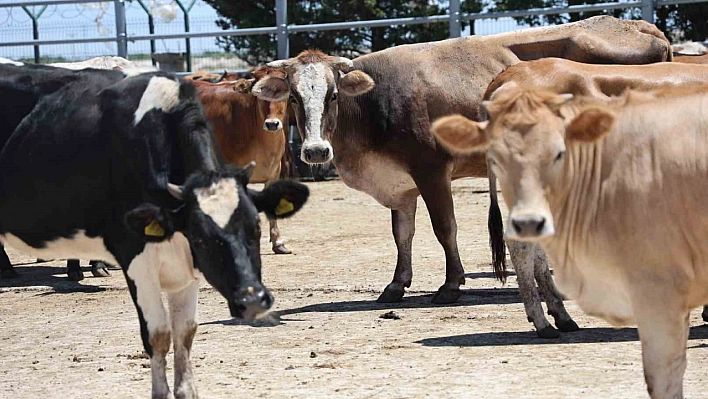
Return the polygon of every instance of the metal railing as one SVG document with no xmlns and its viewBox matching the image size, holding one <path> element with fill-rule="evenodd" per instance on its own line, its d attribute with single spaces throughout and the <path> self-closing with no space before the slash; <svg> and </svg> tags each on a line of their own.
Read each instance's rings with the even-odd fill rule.
<svg viewBox="0 0 708 399">
<path fill-rule="evenodd" d="M 635 0 L 563 7 L 555 7 L 495 12 L 461 13 L 461 0 L 449 0 L 448 14 L 419 17 L 297 25 L 287 23 L 287 0 L 276 0 L 276 26 L 201 32 L 189 32 L 189 23 L 188 12 L 192 5 L 186 6 L 179 0 L 177 2 L 185 17 L 185 33 L 167 34 L 154 34 L 154 28 L 150 28 L 150 35 L 129 35 L 127 31 L 125 12 L 125 0 L 112 0 L 115 12 L 116 33 L 115 37 L 94 37 L 78 39 L 60 39 L 38 40 L 36 18 L 32 18 L 34 28 L 34 40 L 7 42 L 0 42 L 0 47 L 19 46 L 34 46 L 36 63 L 39 61 L 39 46 L 44 45 L 51 45 L 71 43 L 85 43 L 116 42 L 118 56 L 128 58 L 128 42 L 143 41 L 150 41 L 154 50 L 154 40 L 171 39 L 185 39 L 188 54 L 190 49 L 189 38 L 242 36 L 253 35 L 274 34 L 277 41 L 277 55 L 279 59 L 289 58 L 289 35 L 298 32 L 329 30 L 341 30 L 401 25 L 410 25 L 448 22 L 449 27 L 449 37 L 459 37 L 462 33 L 461 25 L 463 21 L 529 16 L 561 14 L 632 8 L 641 8 L 643 20 L 654 23 L 654 11 L 656 7 L 675 4 L 701 3 L 708 0 Z M 30 0 L 10 3 L 0 3 L 0 8 L 13 7 L 23 7 L 27 12 L 27 7 L 69 4 L 96 3 L 96 0 Z M 191 55 L 187 54 L 187 68 L 191 70 Z M 148 11 L 141 0 L 137 0 L 144 10 Z"/>
</svg>

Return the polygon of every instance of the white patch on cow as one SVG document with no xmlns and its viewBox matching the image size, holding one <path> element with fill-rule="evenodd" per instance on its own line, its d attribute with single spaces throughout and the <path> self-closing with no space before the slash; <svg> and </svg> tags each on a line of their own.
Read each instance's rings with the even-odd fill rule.
<svg viewBox="0 0 708 399">
<path fill-rule="evenodd" d="M 208 216 L 221 228 L 225 227 L 239 204 L 239 197 L 238 184 L 234 178 L 226 178 L 216 182 L 209 187 L 195 189 L 194 191 L 201 210 L 204 214 Z"/>
<path fill-rule="evenodd" d="M 163 77 L 156 76 L 151 78 L 149 83 L 142 96 L 137 110 L 134 115 L 134 125 L 137 125 L 142 119 L 146 113 L 154 109 L 161 110 L 164 112 L 168 112 L 178 104 L 179 100 L 179 82 Z"/>
<path fill-rule="evenodd" d="M 356 165 L 345 164 L 338 167 L 340 178 L 350 187 L 368 194 L 382 205 L 390 209 L 403 209 L 408 203 L 412 190 L 416 190 L 416 185 L 412 177 L 404 167 L 388 158 L 372 153 L 366 153 Z"/>
<path fill-rule="evenodd" d="M 23 66 L 24 64 L 25 63 L 15 61 L 8 59 L 0 57 L 0 64 L 8 64 L 16 66 Z"/>
<path fill-rule="evenodd" d="M 299 80 L 297 86 L 297 90 L 301 97 L 307 120 L 305 136 L 307 141 L 321 141 L 321 126 L 324 110 L 324 104 L 328 87 L 326 77 L 327 67 L 323 64 L 307 64 L 299 71 Z"/>
<path fill-rule="evenodd" d="M 45 242 L 45 247 L 41 248 L 36 248 L 31 246 L 16 236 L 9 234 L 0 235 L 0 242 L 28 255 L 45 259 L 58 259 L 60 258 L 101 260 L 114 265 L 119 264 L 114 257 L 108 250 L 105 245 L 102 237 L 87 237 L 84 230 L 80 230 L 69 238 L 62 237 L 51 241 Z"/>
</svg>

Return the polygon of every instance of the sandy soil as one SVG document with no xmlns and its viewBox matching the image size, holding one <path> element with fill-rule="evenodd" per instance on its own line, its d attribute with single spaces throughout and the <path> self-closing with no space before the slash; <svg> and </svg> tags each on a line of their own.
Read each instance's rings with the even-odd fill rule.
<svg viewBox="0 0 708 399">
<path fill-rule="evenodd" d="M 513 277 L 504 288 L 491 278 L 486 230 L 487 197 L 485 180 L 468 179 L 454 184 L 461 256 L 469 276 L 461 302 L 454 306 L 432 306 L 429 296 L 444 280 L 443 253 L 432 232 L 427 212 L 421 200 L 414 246 L 414 284 L 403 304 L 378 306 L 374 300 L 392 276 L 396 250 L 390 232 L 389 211 L 364 194 L 353 191 L 337 181 L 311 184 L 312 198 L 301 214 L 280 224 L 294 255 L 271 255 L 266 237 L 262 238 L 264 281 L 275 295 L 278 324 L 253 326 L 231 321 L 225 301 L 204 283 L 200 295 L 200 324 L 193 353 L 202 398 L 252 397 L 277 398 L 647 398 L 641 364 L 640 344 L 635 329 L 614 330 L 602 321 L 584 316 L 571 301 L 566 306 L 583 330 L 554 340 L 539 340 L 527 321 Z M 120 271 L 107 278 L 88 277 L 80 283 L 67 282 L 63 260 L 34 265 L 34 260 L 10 249 L 10 256 L 23 278 L 0 283 L 0 398 L 142 398 L 150 396 L 149 362 L 143 357 L 136 314 Z M 687 398 L 707 398 L 705 365 L 708 360 L 708 328 L 694 311 L 685 382 Z M 391 310 L 401 319 L 385 319 L 380 316 Z"/>
</svg>

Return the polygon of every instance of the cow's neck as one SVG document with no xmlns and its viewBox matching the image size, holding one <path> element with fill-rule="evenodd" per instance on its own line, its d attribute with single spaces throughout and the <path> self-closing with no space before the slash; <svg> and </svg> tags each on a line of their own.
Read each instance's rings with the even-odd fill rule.
<svg viewBox="0 0 708 399">
<path fill-rule="evenodd" d="M 591 237 L 599 210 L 602 184 L 602 159 L 603 141 L 592 144 L 567 143 L 566 162 L 561 175 L 550 191 L 549 198 L 550 209 L 554 219 L 555 234 L 542 243 L 544 248 L 554 260 L 556 265 L 562 268 L 566 265 L 572 265 L 577 257 L 573 252 L 578 250 L 583 251 L 586 246 L 591 246 L 593 241 Z"/>
</svg>

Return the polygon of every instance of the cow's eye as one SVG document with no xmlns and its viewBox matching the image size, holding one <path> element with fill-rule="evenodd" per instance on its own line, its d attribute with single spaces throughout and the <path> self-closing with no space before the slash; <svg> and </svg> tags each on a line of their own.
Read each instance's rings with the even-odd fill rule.
<svg viewBox="0 0 708 399">
<path fill-rule="evenodd" d="M 554 160 L 554 162 L 560 162 L 564 157 L 565 151 L 560 151 L 557 155 Z"/>
<path fill-rule="evenodd" d="M 338 92 L 333 92 L 331 96 L 331 97 L 330 101 L 334 102 L 335 101 L 338 99 Z"/>
</svg>

